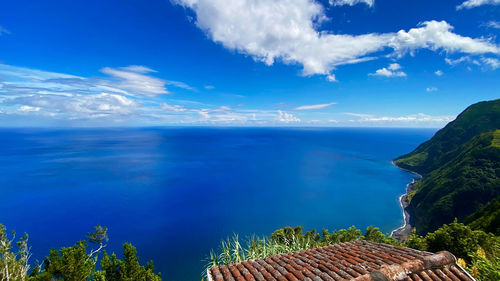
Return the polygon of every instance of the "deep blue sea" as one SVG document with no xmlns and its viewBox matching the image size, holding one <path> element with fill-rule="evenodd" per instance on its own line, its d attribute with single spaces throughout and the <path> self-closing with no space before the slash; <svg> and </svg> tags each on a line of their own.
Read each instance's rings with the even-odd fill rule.
<svg viewBox="0 0 500 281">
<path fill-rule="evenodd" d="M 340 229 L 355 225 L 361 229 L 373 224 L 388 232 L 404 224 L 398 199 L 413 176 L 391 165 L 391 159 L 408 152 L 433 135 L 436 129 L 277 128 L 146 128 L 142 129 L 0 129 L 0 223 L 19 232 L 29 232 L 34 260 L 43 260 L 49 249 L 72 245 L 83 238 L 97 223 L 109 227 L 108 251 L 122 252 L 121 243 L 130 242 L 137 247 L 142 261 L 153 259 L 157 269 L 167 281 L 199 280 L 207 256 L 212 248 L 217 248 L 221 239 L 238 232 L 242 238 L 253 234 L 268 235 L 278 227 L 303 225 L 307 230 L 314 228 Z"/>
</svg>

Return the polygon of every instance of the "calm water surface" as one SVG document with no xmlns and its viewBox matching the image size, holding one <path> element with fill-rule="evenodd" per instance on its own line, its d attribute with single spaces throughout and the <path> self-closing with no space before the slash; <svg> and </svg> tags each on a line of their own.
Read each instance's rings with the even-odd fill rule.
<svg viewBox="0 0 500 281">
<path fill-rule="evenodd" d="M 307 229 L 318 228 L 338 229 L 355 225 L 361 228 L 371 225 L 379 226 L 386 233 L 404 223 L 397 199 L 413 176 L 392 166 L 391 159 L 412 150 L 420 143 L 431 137 L 435 130 L 415 129 L 221 128 L 153 128 L 149 129 L 82 129 L 62 130 L 0 129 L 0 223 L 19 232 L 29 232 L 34 259 L 42 260 L 50 248 L 68 246 L 80 239 L 97 224 L 108 225 L 110 241 L 107 250 L 121 253 L 121 243 L 130 242 L 136 246 L 143 262 L 152 259 L 166 281 L 198 280 L 210 248 L 218 248 L 220 239 L 238 233 L 243 237 L 251 234 L 266 235 L 280 227 L 302 225 Z"/>
</svg>

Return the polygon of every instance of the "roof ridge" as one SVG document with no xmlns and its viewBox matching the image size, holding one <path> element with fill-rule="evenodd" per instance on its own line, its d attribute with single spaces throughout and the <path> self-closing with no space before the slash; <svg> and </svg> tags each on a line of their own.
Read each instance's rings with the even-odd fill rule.
<svg viewBox="0 0 500 281">
<path fill-rule="evenodd" d="M 456 257 L 448 251 L 442 251 L 435 254 L 411 260 L 401 264 L 382 265 L 380 269 L 376 270 L 353 279 L 353 281 L 383 281 L 392 280 L 396 281 L 403 280 L 409 275 L 432 269 L 447 267 L 454 265 L 457 261 Z"/>
</svg>

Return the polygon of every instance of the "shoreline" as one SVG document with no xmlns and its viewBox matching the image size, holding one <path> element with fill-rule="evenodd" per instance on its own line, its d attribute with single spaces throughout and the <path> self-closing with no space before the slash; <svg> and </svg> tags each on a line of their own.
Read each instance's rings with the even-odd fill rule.
<svg viewBox="0 0 500 281">
<path fill-rule="evenodd" d="M 417 176 L 417 178 L 413 178 L 411 182 L 406 185 L 406 192 L 399 197 L 399 203 L 402 210 L 404 221 L 404 225 L 396 229 L 391 232 L 390 236 L 399 241 L 407 240 L 411 232 L 412 226 L 411 222 L 411 218 L 408 209 L 409 203 L 408 198 L 408 194 L 413 191 L 413 188 L 416 181 L 422 179 L 422 175 L 418 173 L 398 166 L 393 159 L 392 163 L 394 166 L 400 169 L 411 173 Z"/>
</svg>

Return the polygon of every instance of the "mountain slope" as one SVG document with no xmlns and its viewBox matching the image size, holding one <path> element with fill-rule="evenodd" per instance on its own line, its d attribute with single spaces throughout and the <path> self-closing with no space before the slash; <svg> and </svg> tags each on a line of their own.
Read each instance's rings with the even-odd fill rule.
<svg viewBox="0 0 500 281">
<path fill-rule="evenodd" d="M 495 222 L 498 222 L 500 212 L 493 212 L 493 207 L 486 208 L 486 205 L 500 194 L 500 99 L 491 101 L 481 102 L 470 106 L 453 121 L 439 131 L 428 141 L 422 144 L 414 151 L 396 159 L 397 166 L 421 173 L 425 177 L 414 185 L 415 191 L 408 195 L 411 199 L 409 209 L 414 223 L 418 233 L 422 234 L 434 230 L 456 218 L 462 221 L 474 222 L 478 228 L 484 228 L 490 221 L 488 228 L 492 231 L 496 231 Z"/>
</svg>

